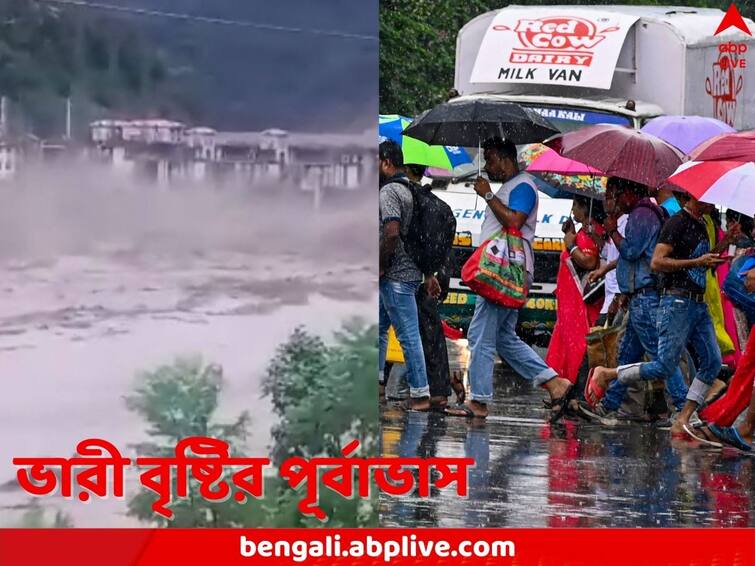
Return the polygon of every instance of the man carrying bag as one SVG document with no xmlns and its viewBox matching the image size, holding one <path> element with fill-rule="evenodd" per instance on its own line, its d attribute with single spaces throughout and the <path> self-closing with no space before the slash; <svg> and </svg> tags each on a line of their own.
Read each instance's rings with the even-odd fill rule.
<svg viewBox="0 0 755 566">
<path fill-rule="evenodd" d="M 561 378 L 525 343 L 515 334 L 519 307 L 523 304 L 534 273 L 534 256 L 532 248 L 536 225 L 538 202 L 536 186 L 529 174 L 519 172 L 516 147 L 512 142 L 493 137 L 484 143 L 485 172 L 491 181 L 504 183 L 496 193 L 492 192 L 489 182 L 481 177 L 475 181 L 474 190 L 489 203 L 481 233 L 486 240 L 470 262 L 486 260 L 488 265 L 497 264 L 501 269 L 492 286 L 497 288 L 501 302 L 496 304 L 494 295 L 478 296 L 468 334 L 471 356 L 469 371 L 471 394 L 467 403 L 446 410 L 447 415 L 485 418 L 488 414 L 488 404 L 493 400 L 493 374 L 496 352 L 518 373 L 536 385 L 546 387 L 551 397 L 551 422 L 560 419 L 574 391 L 571 382 Z M 479 269 L 478 273 L 493 272 L 489 269 Z M 466 279 L 467 284 L 475 286 L 472 280 Z"/>
</svg>

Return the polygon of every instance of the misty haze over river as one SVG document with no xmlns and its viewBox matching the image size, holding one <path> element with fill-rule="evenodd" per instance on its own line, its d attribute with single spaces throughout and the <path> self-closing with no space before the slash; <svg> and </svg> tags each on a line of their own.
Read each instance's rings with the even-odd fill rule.
<svg viewBox="0 0 755 566">
<path fill-rule="evenodd" d="M 374 217 L 376 192 L 365 189 L 359 203 L 325 205 L 320 212 L 313 212 L 307 196 L 275 196 L 278 186 L 242 190 L 220 190 L 209 186 L 163 190 L 119 180 L 103 170 L 72 167 L 62 171 L 47 171 L 0 187 L 0 365 L 4 391 L 0 398 L 0 506 L 4 520 L 20 514 L 30 498 L 16 487 L 13 456 L 71 456 L 78 441 L 90 437 L 106 438 L 131 457 L 126 445 L 146 440 L 145 422 L 127 410 L 123 397 L 133 389 L 137 372 L 173 362 L 177 356 L 197 354 L 222 366 L 225 382 L 217 420 L 231 419 L 246 409 L 252 414 L 252 434 L 247 447 L 249 456 L 266 456 L 272 417 L 267 401 L 260 399 L 259 382 L 276 347 L 300 324 L 327 338 L 348 319 L 357 315 L 374 322 L 378 280 L 372 262 L 377 246 L 376 231 L 364 226 L 364 218 Z M 135 486 L 128 481 L 126 498 L 84 504 L 55 497 L 41 502 L 69 513 L 76 527 L 137 526 L 136 520 L 124 516 L 125 505 Z"/>
</svg>

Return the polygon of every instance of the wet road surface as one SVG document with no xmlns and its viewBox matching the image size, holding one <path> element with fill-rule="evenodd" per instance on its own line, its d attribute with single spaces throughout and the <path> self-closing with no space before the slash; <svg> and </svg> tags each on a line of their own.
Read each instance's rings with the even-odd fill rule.
<svg viewBox="0 0 755 566">
<path fill-rule="evenodd" d="M 380 497 L 381 526 L 426 527 L 749 527 L 755 526 L 755 458 L 735 452 L 705 449 L 671 439 L 670 433 L 646 424 L 630 424 L 609 428 L 581 421 L 567 421 L 554 425 L 545 424 L 544 392 L 532 390 L 528 383 L 508 371 L 496 377 L 495 403 L 487 420 L 447 417 L 438 413 L 403 412 L 390 402 L 381 408 L 383 455 L 406 457 L 473 457 L 478 464 L 469 473 L 469 497 L 458 497 L 454 488 L 435 491 L 429 499 Z"/>
</svg>

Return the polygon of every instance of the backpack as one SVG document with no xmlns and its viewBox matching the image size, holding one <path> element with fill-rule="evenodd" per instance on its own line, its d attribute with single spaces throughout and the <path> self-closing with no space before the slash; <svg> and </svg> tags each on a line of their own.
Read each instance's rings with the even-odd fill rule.
<svg viewBox="0 0 755 566">
<path fill-rule="evenodd" d="M 401 184 L 410 190 L 413 200 L 412 218 L 406 236 L 402 236 L 406 252 L 418 268 L 425 275 L 432 274 L 443 270 L 449 259 L 456 231 L 456 219 L 450 206 L 431 192 L 429 188 L 420 186 L 403 177 L 398 177 L 390 180 Z"/>
</svg>

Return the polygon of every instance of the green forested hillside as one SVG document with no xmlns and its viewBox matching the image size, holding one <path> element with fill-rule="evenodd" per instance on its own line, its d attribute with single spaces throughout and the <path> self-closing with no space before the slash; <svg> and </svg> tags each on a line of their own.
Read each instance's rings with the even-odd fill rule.
<svg viewBox="0 0 755 566">
<path fill-rule="evenodd" d="M 137 29 L 105 21 L 96 14 L 90 15 L 61 10 L 48 4 L 31 0 L 0 0 L 0 94 L 8 96 L 10 130 L 17 133 L 30 132 L 43 137 L 58 136 L 64 134 L 66 97 L 72 98 L 74 137 L 85 135 L 88 120 L 107 115 L 167 115 L 177 118 L 187 118 L 193 113 L 192 100 L 170 88 L 169 74 L 173 72 L 161 50 L 138 33 Z"/>
<path fill-rule="evenodd" d="M 227 130 L 258 130 L 271 127 L 320 132 L 325 123 L 329 129 L 360 131 L 373 122 L 377 107 L 377 41 L 349 39 L 310 32 L 319 29 L 377 36 L 377 0 L 324 0 L 316 2 L 297 0 L 258 1 L 239 0 L 107 0 L 106 10 L 93 5 L 68 5 L 42 0 L 0 0 L 0 93 L 13 98 L 12 115 L 15 128 L 45 136 L 62 134 L 65 126 L 65 97 L 70 91 L 74 101 L 74 135 L 84 135 L 86 122 L 101 116 L 160 116 L 204 124 Z M 237 22 L 254 22 L 270 26 L 265 28 L 242 25 L 217 25 L 194 17 L 208 17 Z M 159 16 L 160 10 L 186 15 L 185 19 Z"/>
</svg>

